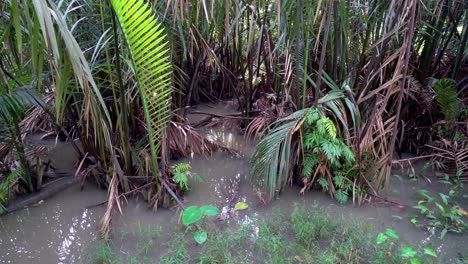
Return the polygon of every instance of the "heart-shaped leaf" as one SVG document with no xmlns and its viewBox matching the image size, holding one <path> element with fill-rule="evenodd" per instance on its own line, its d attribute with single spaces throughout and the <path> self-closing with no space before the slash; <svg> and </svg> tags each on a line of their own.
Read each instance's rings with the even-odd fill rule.
<svg viewBox="0 0 468 264">
<path fill-rule="evenodd" d="M 414 257 L 417 253 L 413 248 L 409 247 L 404 247 L 402 250 L 401 256 L 404 257 Z"/>
<path fill-rule="evenodd" d="M 214 216 L 219 214 L 219 209 L 213 206 L 209 205 L 204 205 L 206 206 L 203 206 L 199 209 L 202 211 L 203 215 L 210 216 Z"/>
<path fill-rule="evenodd" d="M 239 211 L 240 210 L 244 210 L 248 208 L 249 207 L 247 203 L 243 202 L 239 202 L 235 205 L 234 209 Z"/>
<path fill-rule="evenodd" d="M 386 229 L 386 234 L 391 237 L 395 239 L 399 239 L 399 236 L 397 232 L 389 228 Z"/>
<path fill-rule="evenodd" d="M 195 240 L 198 244 L 203 244 L 207 239 L 207 234 L 206 232 L 202 230 L 197 230 L 199 231 L 194 232 L 193 236 Z"/>
<path fill-rule="evenodd" d="M 377 237 L 377 244 L 381 244 L 385 242 L 386 240 L 387 242 L 388 237 L 384 234 L 383 233 L 379 233 Z"/>
<path fill-rule="evenodd" d="M 187 226 L 196 222 L 201 219 L 202 215 L 203 217 L 203 212 L 196 206 L 189 206 L 191 207 L 187 207 L 183 212 L 182 216 L 182 220 L 183 224 Z"/>
</svg>

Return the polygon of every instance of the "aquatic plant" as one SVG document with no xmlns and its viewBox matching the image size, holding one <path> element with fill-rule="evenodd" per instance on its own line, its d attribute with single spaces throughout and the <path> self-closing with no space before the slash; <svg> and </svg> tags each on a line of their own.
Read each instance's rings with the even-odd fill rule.
<svg viewBox="0 0 468 264">
<path fill-rule="evenodd" d="M 468 213 L 453 199 L 458 196 L 458 192 L 453 189 L 451 189 L 448 194 L 438 193 L 438 197 L 434 197 L 430 195 L 429 191 L 425 190 L 419 190 L 418 194 L 422 197 L 413 208 L 418 209 L 419 211 L 419 216 L 411 218 L 411 223 L 418 227 L 428 227 L 429 232 L 435 235 L 436 229 L 440 229 L 440 239 L 443 239 L 448 232 L 463 233 L 468 232 L 468 225 L 464 220 Z"/>
<path fill-rule="evenodd" d="M 182 214 L 182 223 L 186 226 L 188 230 L 193 228 L 197 229 L 193 232 L 193 237 L 195 241 L 199 244 L 204 244 L 207 239 L 208 235 L 206 231 L 202 227 L 198 225 L 200 221 L 204 223 L 203 218 L 206 216 L 215 216 L 219 214 L 219 209 L 210 205 L 206 205 L 201 207 L 194 206 L 190 206 L 185 209 Z"/>
<path fill-rule="evenodd" d="M 386 228 L 385 233 L 378 233 L 376 240 L 377 245 L 387 245 L 386 251 L 387 250 L 386 256 L 390 257 L 395 254 L 397 254 L 401 257 L 404 262 L 414 264 L 427 263 L 423 262 L 424 258 L 423 256 L 429 256 L 433 258 L 437 258 L 436 252 L 432 249 L 428 247 L 422 247 L 423 250 L 415 249 L 411 246 L 407 246 L 401 245 L 396 243 L 400 238 L 399 234 L 394 230 L 390 228 Z"/>
<path fill-rule="evenodd" d="M 174 165 L 172 170 L 173 178 L 174 182 L 178 184 L 183 191 L 189 191 L 190 189 L 189 182 L 188 184 L 189 177 L 199 182 L 203 183 L 206 181 L 201 176 L 197 174 L 190 171 L 191 166 L 187 163 L 179 163 Z"/>
</svg>

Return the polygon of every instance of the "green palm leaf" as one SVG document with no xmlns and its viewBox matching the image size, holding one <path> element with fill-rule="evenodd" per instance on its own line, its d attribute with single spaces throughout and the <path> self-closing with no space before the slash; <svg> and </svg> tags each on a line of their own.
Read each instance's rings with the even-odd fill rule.
<svg viewBox="0 0 468 264">
<path fill-rule="evenodd" d="M 126 43 L 130 51 L 130 55 L 139 89 L 143 105 L 152 156 L 153 170 L 157 176 L 157 155 L 160 149 L 162 132 L 167 126 L 170 118 L 172 70 L 167 54 L 169 49 L 163 29 L 158 23 L 156 18 L 152 11 L 151 6 L 142 0 L 110 0 L 124 35 Z"/>
<path fill-rule="evenodd" d="M 305 120 L 306 116 L 310 109 L 306 108 L 293 113 L 289 116 L 281 119 L 275 122 L 271 125 L 272 129 L 268 131 L 263 131 L 269 133 L 259 142 L 251 159 L 251 174 L 252 180 L 261 186 L 269 189 L 271 198 L 275 195 L 278 187 L 282 188 L 287 181 L 289 171 L 289 167 L 292 137 L 293 135 Z"/>
</svg>

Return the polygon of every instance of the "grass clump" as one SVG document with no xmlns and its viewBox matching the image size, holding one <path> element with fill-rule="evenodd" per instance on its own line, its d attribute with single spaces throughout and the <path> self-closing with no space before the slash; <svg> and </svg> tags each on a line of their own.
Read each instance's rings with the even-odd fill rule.
<svg viewBox="0 0 468 264">
<path fill-rule="evenodd" d="M 142 235 L 149 232 L 139 232 L 144 245 L 150 245 L 148 250 L 143 247 L 136 247 L 137 257 L 122 256 L 122 252 L 116 253 L 111 244 L 102 244 L 96 252 L 93 263 L 157 263 L 171 264 L 182 263 L 218 264 L 259 263 L 360 263 L 407 263 L 411 260 L 416 260 L 420 263 L 436 263 L 441 262 L 430 249 L 421 247 L 417 245 L 402 245 L 398 239 L 398 233 L 388 228 L 386 232 L 376 235 L 373 226 L 364 226 L 358 223 L 351 223 L 345 219 L 329 215 L 327 211 L 315 206 L 310 209 L 299 207 L 294 208 L 290 214 L 276 212 L 260 220 L 255 220 L 248 224 L 233 226 L 226 225 L 221 230 L 211 231 L 208 240 L 201 246 L 191 239 L 190 233 L 182 233 L 175 230 L 170 241 L 159 241 L 163 238 Z M 148 255 L 149 251 L 153 253 L 157 250 L 165 254 Z M 147 239 L 153 239 L 150 244 Z"/>
</svg>

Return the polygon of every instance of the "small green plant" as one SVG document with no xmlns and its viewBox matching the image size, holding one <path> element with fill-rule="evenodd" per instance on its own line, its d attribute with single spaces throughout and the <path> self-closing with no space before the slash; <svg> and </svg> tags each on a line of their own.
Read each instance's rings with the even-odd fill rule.
<svg viewBox="0 0 468 264">
<path fill-rule="evenodd" d="M 417 264 L 422 263 L 423 256 L 429 256 L 434 258 L 438 258 L 436 253 L 433 249 L 426 247 L 422 247 L 422 253 L 410 246 L 403 246 L 400 248 L 398 247 L 396 242 L 401 238 L 398 233 L 392 229 L 386 228 L 385 233 L 378 233 L 376 240 L 377 245 L 382 246 L 387 246 L 387 255 L 390 256 L 394 255 L 394 252 L 404 259 L 406 263 Z"/>
<path fill-rule="evenodd" d="M 462 218 L 466 217 L 466 212 L 453 199 L 459 194 L 453 189 L 449 191 L 448 195 L 443 193 L 439 193 L 439 197 L 432 197 L 427 190 L 419 190 L 418 192 L 422 199 L 418 201 L 417 205 L 413 206 L 413 208 L 418 209 L 420 214 L 419 217 L 413 217 L 410 222 L 419 227 L 425 226 L 434 228 L 428 229 L 434 234 L 436 229 L 441 229 L 440 239 L 443 239 L 448 232 L 462 233 L 467 231 L 468 227 Z"/>
<path fill-rule="evenodd" d="M 304 133 L 303 139 L 304 151 L 304 158 L 302 170 L 302 174 L 305 179 L 305 189 L 314 183 L 315 176 L 320 175 L 317 181 L 321 188 L 329 192 L 339 203 L 343 204 L 347 202 L 349 193 L 352 189 L 353 184 L 349 177 L 352 173 L 350 168 L 354 165 L 355 159 L 354 155 L 351 149 L 345 144 L 343 140 L 337 137 L 337 130 L 332 120 L 324 115 L 321 115 L 319 111 L 315 109 L 311 109 L 307 114 L 304 122 L 302 126 Z"/>
<path fill-rule="evenodd" d="M 182 222 L 189 230 L 193 227 L 196 229 L 193 234 L 194 240 L 199 244 L 203 244 L 207 239 L 208 233 L 204 230 L 203 230 L 201 226 L 197 225 L 205 216 L 215 216 L 219 214 L 219 209 L 210 205 L 206 205 L 201 207 L 194 206 L 190 206 L 185 209 L 182 214 Z"/>
<path fill-rule="evenodd" d="M 461 102 L 457 94 L 457 90 L 455 81 L 451 79 L 444 78 L 437 81 L 433 84 L 433 88 L 436 96 L 436 100 L 439 106 L 444 117 L 448 121 L 452 121 L 459 117 L 461 113 L 462 108 L 461 107 Z"/>
<path fill-rule="evenodd" d="M 190 177 L 199 182 L 204 182 L 203 178 L 197 174 L 190 172 L 191 167 L 190 164 L 186 163 L 180 163 L 173 166 L 172 175 L 173 173 L 173 180 L 185 191 L 189 191 L 190 189 L 188 182 L 189 177 Z"/>
<path fill-rule="evenodd" d="M 7 205 L 10 191 L 10 184 L 14 182 L 19 178 L 20 178 L 23 172 L 21 168 L 18 168 L 7 175 L 4 179 L 0 184 L 0 215 L 4 213 L 6 205 Z"/>
</svg>

